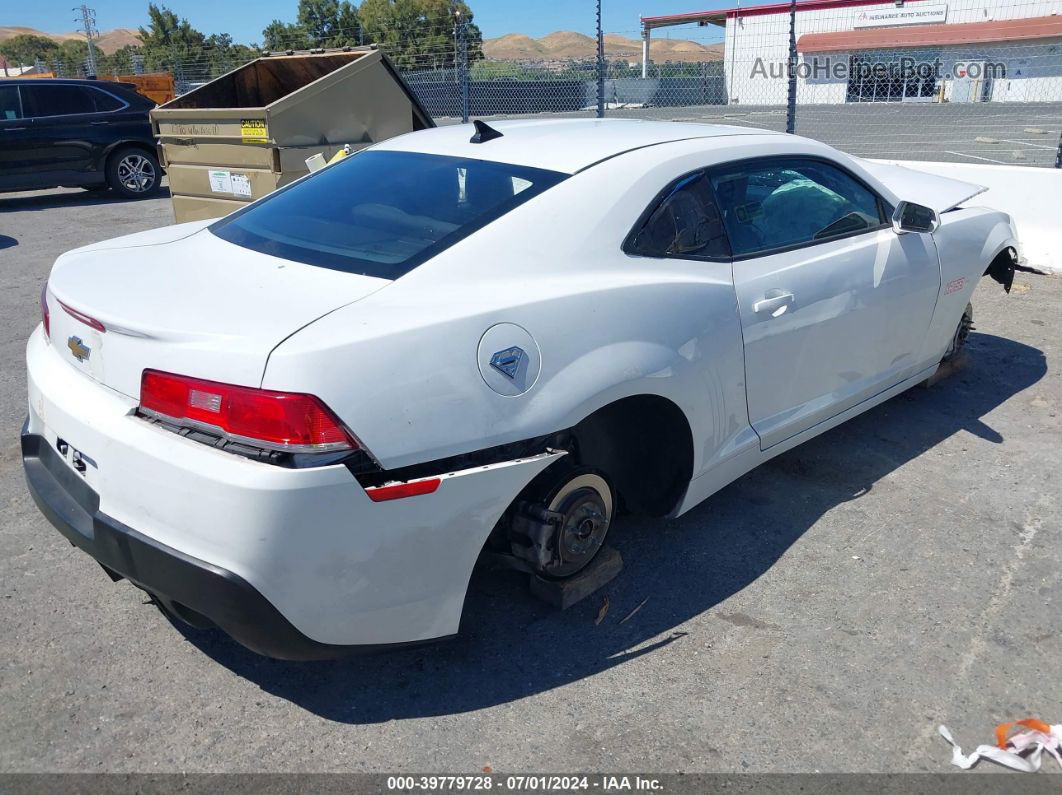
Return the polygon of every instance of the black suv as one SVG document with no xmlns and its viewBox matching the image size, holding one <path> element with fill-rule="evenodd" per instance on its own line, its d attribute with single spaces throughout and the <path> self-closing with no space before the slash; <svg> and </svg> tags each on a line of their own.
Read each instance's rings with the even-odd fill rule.
<svg viewBox="0 0 1062 795">
<path fill-rule="evenodd" d="M 63 186 L 80 186 L 92 190 L 110 188 L 127 199 L 153 195 L 159 188 L 161 172 L 148 115 L 155 103 L 137 92 L 131 84 L 101 81 L 54 79 L 0 80 L 0 191 L 30 190 Z"/>
</svg>

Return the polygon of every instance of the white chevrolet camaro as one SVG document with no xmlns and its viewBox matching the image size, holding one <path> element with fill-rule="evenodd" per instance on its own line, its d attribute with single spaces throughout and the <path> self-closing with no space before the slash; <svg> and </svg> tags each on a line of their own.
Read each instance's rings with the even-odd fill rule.
<svg viewBox="0 0 1062 795">
<path fill-rule="evenodd" d="M 983 190 L 977 186 L 853 158 L 815 141 L 748 128 L 634 121 L 551 120 L 453 126 L 403 135 L 367 149 L 219 220 L 181 224 L 83 247 L 58 258 L 42 296 L 43 321 L 28 342 L 29 413 L 21 444 L 29 489 L 49 521 L 109 572 L 150 592 L 168 613 L 198 626 L 216 625 L 255 652 L 290 659 L 324 658 L 360 648 L 437 639 L 457 633 L 470 574 L 484 549 L 541 578 L 571 578 L 594 558 L 621 509 L 666 517 L 682 514 L 753 467 L 930 377 L 966 338 L 975 283 L 986 272 L 1009 286 L 1016 260 L 1016 235 L 1007 214 L 963 203 Z"/>
</svg>

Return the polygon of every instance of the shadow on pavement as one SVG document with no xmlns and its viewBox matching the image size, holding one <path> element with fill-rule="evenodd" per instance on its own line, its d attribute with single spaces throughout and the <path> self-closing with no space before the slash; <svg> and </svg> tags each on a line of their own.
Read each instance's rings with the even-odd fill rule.
<svg viewBox="0 0 1062 795">
<path fill-rule="evenodd" d="M 10 248 L 18 245 L 18 239 L 5 235 L 0 235 L 0 249 Z"/>
<path fill-rule="evenodd" d="M 53 192 L 41 192 L 6 194 L 0 194 L 0 213 L 10 211 L 43 210 L 64 207 L 89 206 L 108 204 L 118 204 L 170 197 L 169 187 L 163 185 L 157 192 L 142 199 L 125 199 L 110 191 L 66 190 L 57 190 Z"/>
<path fill-rule="evenodd" d="M 676 629 L 769 573 L 773 565 L 827 510 L 870 493 L 877 481 L 959 431 L 966 431 L 997 444 L 1004 439 L 981 418 L 1043 377 L 1047 368 L 1042 351 L 1004 338 L 975 333 L 970 336 L 968 368 L 931 389 L 913 389 L 754 470 L 679 519 L 664 521 L 627 517 L 614 528 L 611 542 L 622 552 L 626 565 L 619 578 L 605 588 L 612 606 L 606 621 L 594 626 L 600 595 L 559 613 L 529 595 L 524 577 L 510 572 L 477 571 L 467 598 L 461 636 L 449 643 L 327 662 L 291 663 L 266 659 L 246 650 L 217 631 L 178 627 L 185 637 L 213 659 L 268 691 L 326 719 L 353 724 L 466 712 L 513 701 L 583 679 L 646 654 L 661 653 L 672 643 L 682 644 L 686 633 Z M 650 599 L 626 624 L 618 622 L 646 598 Z"/>
</svg>

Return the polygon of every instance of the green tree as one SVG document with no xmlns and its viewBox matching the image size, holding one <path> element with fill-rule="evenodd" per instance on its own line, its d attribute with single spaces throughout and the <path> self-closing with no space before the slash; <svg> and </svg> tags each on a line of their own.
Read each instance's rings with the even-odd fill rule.
<svg viewBox="0 0 1062 795">
<path fill-rule="evenodd" d="M 136 72 L 135 63 L 138 56 L 142 55 L 140 46 L 126 45 L 109 56 L 105 56 L 106 69 L 102 63 L 99 68 L 100 74 L 128 75 Z"/>
<path fill-rule="evenodd" d="M 313 46 L 318 47 L 339 47 L 359 44 L 360 23 L 357 8 L 347 0 L 299 0 L 297 18 L 297 24 L 307 33 Z"/>
<path fill-rule="evenodd" d="M 12 66 L 23 65 L 33 65 L 38 59 L 50 64 L 59 53 L 59 44 L 50 38 L 29 34 L 20 34 L 0 44 L 0 52 Z"/>
<path fill-rule="evenodd" d="M 383 48 L 399 67 L 406 70 L 452 68 L 459 56 L 458 24 L 463 24 L 469 62 L 473 62 L 482 58 L 482 34 L 473 21 L 473 13 L 466 3 L 455 0 L 364 0 L 359 9 L 362 24 L 368 37 Z"/>
<path fill-rule="evenodd" d="M 173 69 L 179 78 L 199 79 L 199 73 L 207 71 L 205 52 L 206 35 L 191 26 L 187 19 L 179 18 L 177 14 L 168 8 L 148 3 L 149 24 L 147 28 L 141 27 L 139 33 L 147 72 L 165 69 Z"/>
<path fill-rule="evenodd" d="M 348 0 L 299 0 L 295 22 L 290 24 L 275 19 L 263 30 L 264 46 L 268 49 L 278 50 L 352 46 L 362 43 L 363 36 L 357 8 Z"/>
<path fill-rule="evenodd" d="M 60 64 L 59 71 L 61 75 L 67 77 L 82 76 L 87 73 L 86 68 L 88 57 L 88 46 L 86 41 L 79 39 L 64 40 L 60 45 L 59 50 L 56 56 Z M 97 72 L 103 73 L 103 66 L 100 62 L 100 52 L 97 48 L 96 52 Z"/>
<path fill-rule="evenodd" d="M 263 31 L 263 47 L 268 50 L 275 51 L 282 51 L 292 49 L 307 49 L 311 47 L 311 42 L 307 33 L 296 23 L 287 23 L 274 19 Z"/>
<path fill-rule="evenodd" d="M 233 42 L 231 35 L 224 33 L 210 35 L 205 41 L 204 48 L 205 56 L 210 78 L 216 77 L 229 71 L 249 61 L 258 56 L 257 49 Z"/>
</svg>

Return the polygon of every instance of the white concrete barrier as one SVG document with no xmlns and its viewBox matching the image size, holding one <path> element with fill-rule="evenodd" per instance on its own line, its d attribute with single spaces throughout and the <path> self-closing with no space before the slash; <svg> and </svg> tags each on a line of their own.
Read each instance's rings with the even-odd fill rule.
<svg viewBox="0 0 1062 795">
<path fill-rule="evenodd" d="M 990 190 L 964 203 L 969 206 L 977 205 L 991 207 L 1007 213 L 1013 218 L 1019 237 L 1020 253 L 1026 263 L 1039 269 L 1062 273 L 1062 169 L 1004 165 L 885 160 L 880 161 L 985 186 Z"/>
</svg>

